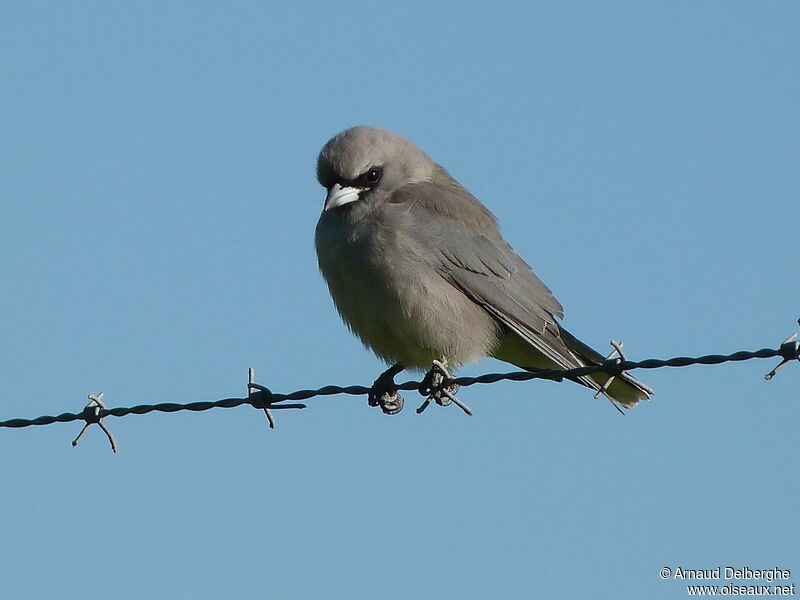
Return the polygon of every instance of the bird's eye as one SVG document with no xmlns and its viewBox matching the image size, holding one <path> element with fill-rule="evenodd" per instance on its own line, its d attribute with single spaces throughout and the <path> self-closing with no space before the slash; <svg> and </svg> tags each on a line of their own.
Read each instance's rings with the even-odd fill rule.
<svg viewBox="0 0 800 600">
<path fill-rule="evenodd" d="M 379 182 L 382 176 L 382 169 L 376 167 L 372 167 L 363 175 L 364 181 L 369 184 L 373 185 Z"/>
</svg>

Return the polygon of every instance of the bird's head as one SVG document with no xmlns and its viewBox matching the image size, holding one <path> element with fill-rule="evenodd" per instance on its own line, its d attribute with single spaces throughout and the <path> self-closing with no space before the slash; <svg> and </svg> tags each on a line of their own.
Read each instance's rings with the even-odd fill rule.
<svg viewBox="0 0 800 600">
<path fill-rule="evenodd" d="M 317 177 L 320 184 L 328 190 L 323 211 L 353 211 L 363 214 L 400 187 L 430 179 L 437 167 L 425 153 L 405 138 L 384 130 L 368 126 L 357 126 L 339 133 L 326 143 L 319 155 L 317 165 Z"/>
</svg>

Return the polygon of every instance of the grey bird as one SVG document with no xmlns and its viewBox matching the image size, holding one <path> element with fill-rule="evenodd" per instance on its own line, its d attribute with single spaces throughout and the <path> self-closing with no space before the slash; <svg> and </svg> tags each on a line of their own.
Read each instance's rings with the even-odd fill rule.
<svg viewBox="0 0 800 600">
<path fill-rule="evenodd" d="M 485 206 L 409 140 L 385 130 L 360 125 L 341 132 L 326 143 L 317 159 L 317 179 L 328 192 L 316 229 L 315 240 L 319 266 L 336 307 L 347 326 L 380 358 L 395 366 L 385 373 L 391 378 L 404 368 L 429 369 L 436 360 L 457 367 L 488 355 L 522 368 L 565 369 L 602 363 L 605 357 L 569 333 L 557 322 L 564 317 L 561 304 L 527 264 L 502 237 L 495 218 Z M 578 382 L 602 393 L 625 408 L 650 397 L 652 390 L 626 373 L 617 376 L 606 390 L 603 385 L 610 377 L 603 372 L 574 379 Z M 385 412 L 395 413 L 400 408 L 386 400 Z"/>
</svg>

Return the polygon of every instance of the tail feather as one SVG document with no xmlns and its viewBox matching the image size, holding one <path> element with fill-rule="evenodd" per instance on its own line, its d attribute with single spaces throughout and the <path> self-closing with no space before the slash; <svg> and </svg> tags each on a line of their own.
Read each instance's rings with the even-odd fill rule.
<svg viewBox="0 0 800 600">
<path fill-rule="evenodd" d="M 523 329 L 512 330 L 502 338 L 493 355 L 497 358 L 523 368 L 552 369 L 564 369 L 601 364 L 607 359 L 557 324 L 558 332 L 548 326 L 544 332 L 535 335 Z M 604 393 L 611 401 L 626 408 L 634 407 L 640 400 L 647 400 L 654 391 L 646 385 L 625 372 L 616 377 Z M 577 378 L 573 380 L 594 390 L 600 390 L 609 377 L 605 372 L 599 372 L 586 376 Z M 549 349 L 548 354 L 544 354 L 539 348 Z"/>
<path fill-rule="evenodd" d="M 605 393 L 610 399 L 626 407 L 632 407 L 642 400 L 648 400 L 655 390 L 625 372 L 615 378 Z M 598 352 L 578 339 L 562 327 L 560 330 L 561 338 L 574 355 L 587 365 L 601 364 L 607 359 Z M 599 390 L 609 377 L 605 372 L 599 372 L 589 376 L 598 385 L 594 389 Z"/>
</svg>

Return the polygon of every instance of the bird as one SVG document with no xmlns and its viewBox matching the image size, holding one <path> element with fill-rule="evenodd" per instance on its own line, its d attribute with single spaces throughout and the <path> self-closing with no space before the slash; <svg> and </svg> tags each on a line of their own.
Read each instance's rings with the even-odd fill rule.
<svg viewBox="0 0 800 600">
<path fill-rule="evenodd" d="M 375 382 L 387 384 L 388 393 L 369 401 L 391 415 L 399 411 L 403 404 L 389 383 L 403 369 L 425 370 L 438 365 L 449 378 L 447 367 L 456 368 L 489 356 L 524 369 L 568 369 L 604 363 L 605 357 L 567 331 L 559 322 L 564 316 L 563 307 L 548 288 L 502 236 L 495 216 L 471 193 L 410 140 L 377 127 L 362 125 L 346 129 L 330 139 L 318 153 L 316 177 L 327 193 L 314 235 L 319 268 L 336 308 L 347 327 L 381 359 L 392 366 Z M 618 373 L 608 386 L 609 374 L 599 371 L 572 380 L 606 395 L 617 407 L 629 408 L 648 398 L 654 391 L 625 372 Z"/>
</svg>

